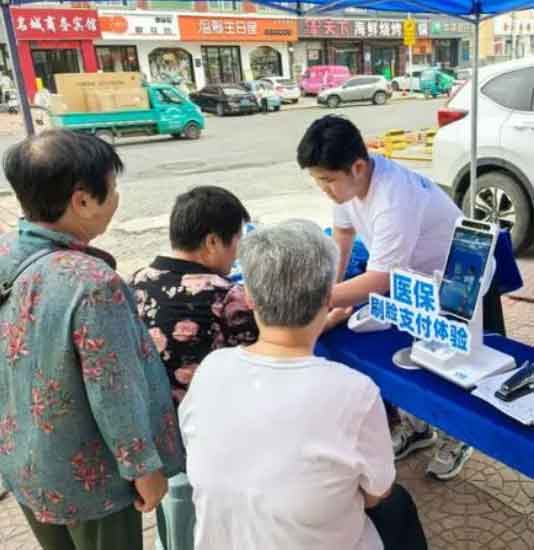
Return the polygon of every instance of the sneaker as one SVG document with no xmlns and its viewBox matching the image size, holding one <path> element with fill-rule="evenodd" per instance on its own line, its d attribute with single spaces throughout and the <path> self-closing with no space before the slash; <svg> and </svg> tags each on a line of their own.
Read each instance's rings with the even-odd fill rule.
<svg viewBox="0 0 534 550">
<path fill-rule="evenodd" d="M 458 441 L 447 436 L 443 436 L 440 440 L 433 458 L 427 467 L 426 474 L 441 480 L 450 480 L 459 474 L 465 464 L 469 459 L 473 452 L 473 448 L 464 443 Z"/>
<path fill-rule="evenodd" d="M 399 460 L 404 458 L 413 452 L 417 450 L 429 447 L 435 444 L 437 440 L 437 433 L 428 425 L 424 432 L 416 432 L 408 419 L 403 419 L 400 425 L 395 428 L 392 435 L 393 445 L 395 460 Z"/>
</svg>

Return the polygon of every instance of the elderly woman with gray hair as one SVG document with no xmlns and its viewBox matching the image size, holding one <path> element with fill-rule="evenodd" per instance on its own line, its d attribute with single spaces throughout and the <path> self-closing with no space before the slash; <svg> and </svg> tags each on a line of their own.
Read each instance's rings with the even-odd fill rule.
<svg viewBox="0 0 534 550">
<path fill-rule="evenodd" d="M 197 520 L 195 548 L 199 550 L 393 550 L 423 550 L 428 547 L 410 494 L 394 483 L 395 471 L 387 421 L 379 390 L 369 378 L 343 365 L 313 356 L 314 346 L 327 321 L 338 261 L 338 248 L 314 223 L 297 220 L 253 232 L 241 243 L 240 256 L 247 294 L 259 328 L 259 340 L 250 346 L 218 350 L 209 355 L 202 363 L 179 410 L 181 428 L 187 451 L 187 469 L 194 492 Z"/>
</svg>

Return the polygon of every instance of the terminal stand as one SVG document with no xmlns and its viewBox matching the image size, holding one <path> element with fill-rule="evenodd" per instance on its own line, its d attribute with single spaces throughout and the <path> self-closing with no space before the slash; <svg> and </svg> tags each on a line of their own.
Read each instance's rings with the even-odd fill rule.
<svg viewBox="0 0 534 550">
<path fill-rule="evenodd" d="M 483 301 L 481 299 L 474 316 L 468 327 L 471 334 L 471 350 L 469 354 L 464 354 L 457 352 L 445 344 L 433 342 L 417 341 L 412 346 L 411 358 L 413 362 L 466 389 L 470 389 L 474 387 L 484 378 L 511 370 L 516 366 L 514 358 L 485 345 L 483 341 Z M 486 280 L 482 291 L 485 295 L 490 285 Z M 489 270 L 491 276 L 487 278 L 491 282 L 494 270 Z"/>
</svg>

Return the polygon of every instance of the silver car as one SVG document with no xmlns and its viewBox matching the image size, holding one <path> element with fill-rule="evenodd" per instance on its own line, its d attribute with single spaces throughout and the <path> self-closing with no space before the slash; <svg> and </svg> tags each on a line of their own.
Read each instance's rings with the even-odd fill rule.
<svg viewBox="0 0 534 550">
<path fill-rule="evenodd" d="M 333 88 L 324 90 L 318 95 L 317 100 L 319 104 L 326 105 L 331 108 L 335 108 L 344 103 L 364 101 L 371 101 L 376 105 L 384 105 L 392 95 L 391 83 L 382 76 L 376 75 L 363 75 L 353 77 L 340 86 Z"/>
</svg>

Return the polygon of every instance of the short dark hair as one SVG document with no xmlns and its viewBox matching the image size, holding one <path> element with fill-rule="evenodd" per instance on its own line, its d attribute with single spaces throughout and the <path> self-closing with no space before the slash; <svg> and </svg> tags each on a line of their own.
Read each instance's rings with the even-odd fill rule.
<svg viewBox="0 0 534 550">
<path fill-rule="evenodd" d="M 241 231 L 243 224 L 250 221 L 250 215 L 238 198 L 230 192 L 220 187 L 214 186 L 198 186 L 185 193 L 178 195 L 170 219 L 170 239 L 173 250 L 193 251 L 199 249 L 208 234 L 215 234 L 222 240 L 225 245 L 229 245 L 234 237 Z"/>
<path fill-rule="evenodd" d="M 28 220 L 53 223 L 59 220 L 65 212 L 75 190 L 83 189 L 101 203 L 105 201 L 108 193 L 108 176 L 122 173 L 123 163 L 113 147 L 102 140 L 92 135 L 57 129 L 43 132 L 38 135 L 29 137 L 9 149 L 4 156 L 3 163 L 4 172 L 16 195 Z"/>
<path fill-rule="evenodd" d="M 349 171 L 355 161 L 360 159 L 369 160 L 368 152 L 360 131 L 350 120 L 337 116 L 327 115 L 313 122 L 306 131 L 298 147 L 297 154 L 297 161 L 302 169 L 316 167 L 332 170 L 340 170 Z"/>
</svg>

